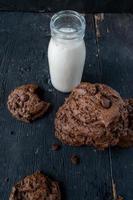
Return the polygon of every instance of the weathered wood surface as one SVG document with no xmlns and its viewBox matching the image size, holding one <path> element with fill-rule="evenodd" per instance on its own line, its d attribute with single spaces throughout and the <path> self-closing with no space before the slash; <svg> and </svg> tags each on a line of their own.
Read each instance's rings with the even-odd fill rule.
<svg viewBox="0 0 133 200">
<path fill-rule="evenodd" d="M 125 98 L 133 97 L 133 15 L 129 14 L 130 15 L 110 14 L 103 15 L 98 15 L 99 17 L 95 16 L 96 24 L 98 25 L 97 30 L 97 35 L 99 54 L 99 61 L 102 71 L 102 79 L 101 81 L 111 86 L 120 92 L 121 95 Z M 122 150 L 116 148 L 112 148 L 111 153 L 112 164 L 111 169 L 112 167 L 112 176 L 113 180 L 116 184 L 116 189 L 117 193 L 123 195 L 126 200 L 132 200 L 133 198 L 133 148 Z"/>
<path fill-rule="evenodd" d="M 133 164 L 132 149 L 122 150 L 117 148 L 104 151 L 96 151 L 95 149 L 87 147 L 79 148 L 75 148 L 63 145 L 60 151 L 54 153 L 51 149 L 51 145 L 57 141 L 54 136 L 54 120 L 55 114 L 58 108 L 63 102 L 66 95 L 60 93 L 53 89 L 49 77 L 47 57 L 47 48 L 50 37 L 49 23 L 51 14 L 37 13 L 0 12 L 0 117 L 0 195 L 0 200 L 7 200 L 12 186 L 20 178 L 37 170 L 41 170 L 51 177 L 60 182 L 63 199 L 70 200 L 113 200 L 112 187 L 112 179 L 116 184 L 117 193 L 123 195 L 126 200 L 133 200 Z M 133 93 L 133 70 L 132 65 L 133 53 L 133 37 L 132 33 L 133 29 L 133 15 L 111 15 L 107 14 L 98 16 L 86 15 L 87 28 L 85 38 L 87 50 L 87 55 L 83 79 L 84 81 L 99 82 L 103 82 L 112 86 L 120 92 L 125 97 L 130 97 Z M 52 110 L 43 118 L 31 124 L 22 123 L 12 118 L 7 109 L 6 104 L 8 94 L 14 87 L 30 82 L 34 82 L 39 84 L 44 90 L 44 96 L 52 105 Z M 77 166 L 73 166 L 70 161 L 71 154 L 76 154 L 80 156 L 82 162 Z"/>
<path fill-rule="evenodd" d="M 15 10 L 22 11 L 29 11 L 50 12 L 54 12 L 65 9 L 73 9 L 78 11 L 87 13 L 104 12 L 133 12 L 133 4 L 132 0 L 116 0 L 118 1 L 112 0 L 62 0 L 50 0 L 52 1 L 46 0 L 11 0 L 0 0 L 0 10 L 4 10 L 17 11 Z"/>
</svg>

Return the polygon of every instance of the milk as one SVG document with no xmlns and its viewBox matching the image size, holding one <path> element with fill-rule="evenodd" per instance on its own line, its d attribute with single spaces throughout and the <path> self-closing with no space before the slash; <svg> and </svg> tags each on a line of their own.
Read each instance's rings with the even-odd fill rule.
<svg viewBox="0 0 133 200">
<path fill-rule="evenodd" d="M 51 35 L 51 39 L 49 43 L 48 52 L 48 56 L 49 68 L 52 85 L 58 90 L 62 92 L 69 92 L 81 82 L 82 75 L 85 61 L 86 54 L 86 50 L 84 40 L 85 30 L 86 24 L 84 16 L 80 14 L 77 12 L 70 10 L 65 10 L 54 14 L 50 22 Z"/>
<path fill-rule="evenodd" d="M 82 75 L 85 61 L 86 54 L 86 50 L 84 40 L 82 39 L 77 39 L 71 40 L 67 39 L 67 40 L 56 38 L 51 38 L 48 49 L 48 57 L 50 74 L 52 85 L 58 90 L 62 92 L 69 92 L 76 86 L 81 82 Z M 74 30 L 70 29 L 67 28 L 66 32 L 74 32 Z"/>
</svg>

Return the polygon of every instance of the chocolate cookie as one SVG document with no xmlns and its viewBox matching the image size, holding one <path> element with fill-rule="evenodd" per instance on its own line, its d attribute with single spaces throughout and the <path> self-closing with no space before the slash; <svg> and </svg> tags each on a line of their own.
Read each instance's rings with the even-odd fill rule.
<svg viewBox="0 0 133 200">
<path fill-rule="evenodd" d="M 51 180 L 46 176 L 39 172 L 37 172 L 32 175 L 26 177 L 22 180 L 17 183 L 12 189 L 9 199 L 10 200 L 61 200 L 61 196 L 59 187 L 57 182 L 55 182 Z"/>
<path fill-rule="evenodd" d="M 56 115 L 55 124 L 55 133 L 56 137 L 60 139 L 63 142 L 67 144 L 76 146 L 85 145 L 92 145 L 100 149 L 102 149 L 115 145 L 119 142 L 119 138 L 124 135 L 126 135 L 127 125 L 128 127 L 127 110 L 125 104 L 123 100 L 117 92 L 111 88 L 103 84 L 82 83 L 74 89 L 63 105 L 59 109 Z"/>
<path fill-rule="evenodd" d="M 19 87 L 12 91 L 10 95 L 8 97 L 8 103 L 7 101 L 8 108 L 12 115 L 19 120 L 26 122 L 30 122 L 40 117 L 47 111 L 49 107 L 49 103 L 48 103 L 44 101 L 39 98 L 38 91 L 39 87 L 37 85 L 33 84 L 28 84 Z"/>
<path fill-rule="evenodd" d="M 128 113 L 128 131 L 126 136 L 123 136 L 121 137 L 119 142 L 118 145 L 119 146 L 123 148 L 132 147 L 133 145 L 133 98 L 129 99 L 125 101 L 127 107 Z"/>
</svg>

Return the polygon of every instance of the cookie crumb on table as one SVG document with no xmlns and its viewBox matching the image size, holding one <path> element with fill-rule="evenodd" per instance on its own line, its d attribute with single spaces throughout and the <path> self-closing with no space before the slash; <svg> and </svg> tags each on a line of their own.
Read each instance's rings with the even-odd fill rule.
<svg viewBox="0 0 133 200">
<path fill-rule="evenodd" d="M 52 150 L 54 151 L 58 151 L 61 147 L 61 145 L 59 144 L 52 144 Z"/>
<path fill-rule="evenodd" d="M 76 155 L 72 155 L 71 158 L 71 163 L 75 165 L 79 164 L 80 162 L 80 160 L 79 156 Z"/>
<path fill-rule="evenodd" d="M 116 200 L 123 200 L 125 199 L 121 196 L 118 196 Z"/>
<path fill-rule="evenodd" d="M 4 180 L 5 182 L 9 182 L 9 178 L 7 176 Z"/>
</svg>

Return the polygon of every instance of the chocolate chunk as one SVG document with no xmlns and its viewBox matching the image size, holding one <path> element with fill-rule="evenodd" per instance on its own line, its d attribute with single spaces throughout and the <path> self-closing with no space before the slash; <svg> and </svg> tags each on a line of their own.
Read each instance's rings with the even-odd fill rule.
<svg viewBox="0 0 133 200">
<path fill-rule="evenodd" d="M 75 165 L 79 164 L 80 162 L 80 158 L 77 156 L 76 155 L 72 155 L 71 158 L 71 163 Z"/>
<path fill-rule="evenodd" d="M 20 95 L 20 98 L 22 102 L 24 102 L 28 101 L 29 97 L 29 96 L 25 94 L 21 94 L 23 95 Z"/>
<path fill-rule="evenodd" d="M 102 96 L 101 99 L 101 104 L 103 108 L 109 109 L 111 107 L 112 103 L 110 99 L 104 96 Z"/>
<path fill-rule="evenodd" d="M 90 95 L 96 95 L 99 91 L 98 85 L 93 85 L 95 86 L 91 87 L 89 91 Z"/>
<path fill-rule="evenodd" d="M 96 88 L 94 96 L 95 95 L 99 92 L 100 92 L 99 85 L 96 84 L 95 87 Z"/>
<path fill-rule="evenodd" d="M 62 147 L 58 144 L 54 144 L 53 143 L 52 148 L 53 151 L 57 151 Z"/>
</svg>

